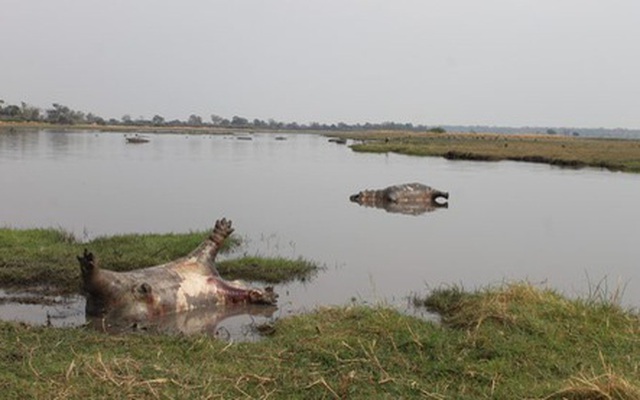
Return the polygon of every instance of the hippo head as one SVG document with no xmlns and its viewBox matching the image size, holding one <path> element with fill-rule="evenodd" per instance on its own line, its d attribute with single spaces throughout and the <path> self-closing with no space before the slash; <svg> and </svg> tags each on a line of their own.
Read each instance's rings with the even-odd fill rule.
<svg viewBox="0 0 640 400">
<path fill-rule="evenodd" d="M 431 200 L 435 205 L 436 207 L 441 206 L 445 206 L 445 208 L 447 204 L 447 200 L 449 199 L 449 194 L 448 192 L 444 192 L 437 190 L 433 189 L 431 193 Z M 443 200 L 440 199 L 445 199 Z"/>
<path fill-rule="evenodd" d="M 140 321 L 163 314 L 158 306 L 158 300 L 151 286 L 147 282 L 125 286 L 111 285 L 108 287 L 95 287 L 91 295 L 87 297 L 86 314 L 92 316 L 96 316 L 126 321 Z"/>
<path fill-rule="evenodd" d="M 158 314 L 157 306 L 158 302 L 151 285 L 145 282 L 132 284 L 120 280 L 117 274 L 107 270 L 100 269 L 93 254 L 85 250 L 84 255 L 77 258 L 80 263 L 83 283 L 83 290 L 87 295 L 86 312 L 87 316 L 99 317 L 120 318 L 131 320 L 141 319 Z"/>
</svg>

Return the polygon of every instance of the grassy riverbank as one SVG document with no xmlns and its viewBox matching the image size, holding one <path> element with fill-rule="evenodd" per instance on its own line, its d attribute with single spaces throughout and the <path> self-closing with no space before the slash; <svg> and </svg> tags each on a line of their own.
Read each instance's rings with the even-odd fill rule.
<svg viewBox="0 0 640 400">
<path fill-rule="evenodd" d="M 545 399 L 640 399 L 640 326 L 638 315 L 605 301 L 569 300 L 553 292 L 521 284 L 471 292 L 449 289 L 437 291 L 425 301 L 442 313 L 442 324 L 420 320 L 383 307 L 358 306 L 320 309 L 312 313 L 278 320 L 272 335 L 257 343 L 226 343 L 207 337 L 175 337 L 134 334 L 110 336 L 82 329 L 35 328 L 0 322 L 0 390 L 6 399 L 29 398 L 319 398 Z"/>
<path fill-rule="evenodd" d="M 615 171 L 640 172 L 640 140 L 600 139 L 547 135 L 448 134 L 432 133 L 416 134 L 389 132 L 372 132 L 364 134 L 350 134 L 344 136 L 364 141 L 351 146 L 354 151 L 382 153 L 390 152 L 418 156 L 435 156 L 453 159 L 488 161 L 508 160 L 541 163 L 573 168 L 586 167 L 604 168 Z"/>
<path fill-rule="evenodd" d="M 76 258 L 86 248 L 95 253 L 103 267 L 119 271 L 130 270 L 164 263 L 184 256 L 197 247 L 209 232 L 194 232 L 183 234 L 131 234 L 97 238 L 87 243 L 81 243 L 72 235 L 61 230 L 49 229 L 35 229 L 21 230 L 4 228 L 0 230 L 0 288 L 36 290 L 44 294 L 59 294 L 78 293 L 80 288 L 79 268 Z M 303 259 L 291 260 L 279 258 L 244 257 L 237 259 L 219 261 L 219 270 L 222 276 L 231 280 L 239 279 L 272 283 L 306 279 L 320 268 L 312 262 Z M 231 236 L 225 243 L 222 254 L 241 245 L 238 236 Z"/>
</svg>

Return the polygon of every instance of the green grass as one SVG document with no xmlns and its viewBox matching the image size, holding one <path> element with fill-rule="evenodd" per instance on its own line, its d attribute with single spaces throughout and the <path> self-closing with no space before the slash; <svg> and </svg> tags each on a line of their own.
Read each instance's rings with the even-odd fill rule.
<svg viewBox="0 0 640 400">
<path fill-rule="evenodd" d="M 364 143 L 351 145 L 353 151 L 364 152 L 385 153 L 390 152 L 418 156 L 436 156 L 457 159 L 484 161 L 494 161 L 505 160 L 541 163 L 573 168 L 586 167 L 604 168 L 617 171 L 640 172 L 640 141 L 619 139 L 595 139 L 542 135 L 501 135 L 481 134 L 385 133 L 378 133 L 351 135 L 351 137 L 364 140 Z"/>
<path fill-rule="evenodd" d="M 300 258 L 293 260 L 280 257 L 270 258 L 249 256 L 236 259 L 226 260 L 219 262 L 217 266 L 219 273 L 223 276 L 234 276 L 235 279 L 254 280 L 269 283 L 277 283 L 296 280 L 303 282 L 313 277 L 321 268 L 310 261 Z"/>
<path fill-rule="evenodd" d="M 256 343 L 225 343 L 205 336 L 175 337 L 132 334 L 109 336 L 81 329 L 34 328 L 0 322 L 0 392 L 7 398 L 257 398 L 316 399 L 332 398 L 535 399 L 640 399 L 640 322 L 637 314 L 610 303 L 567 299 L 554 292 L 521 283 L 471 292 L 436 291 L 426 299 L 443 310 L 443 324 L 427 322 L 384 307 L 349 306 L 319 309 L 309 314 L 290 317 L 276 321 L 274 334 Z"/>
<path fill-rule="evenodd" d="M 186 255 L 197 246 L 206 236 L 208 232 L 194 232 L 182 234 L 131 234 L 97 238 L 87 243 L 80 243 L 70 234 L 60 230 L 50 229 L 37 229 L 21 230 L 4 228 L 0 230 L 0 287 L 32 290 L 36 288 L 40 292 L 52 294 L 78 293 L 80 289 L 79 267 L 76 258 L 86 248 L 95 253 L 102 267 L 118 271 L 126 271 L 161 264 Z M 240 279 L 273 283 L 299 279 L 314 274 L 319 268 L 314 263 L 302 259 L 292 260 L 251 257 L 225 262 L 220 275 L 230 280 Z M 222 253 L 240 246 L 240 239 L 235 234 L 225 241 Z"/>
</svg>

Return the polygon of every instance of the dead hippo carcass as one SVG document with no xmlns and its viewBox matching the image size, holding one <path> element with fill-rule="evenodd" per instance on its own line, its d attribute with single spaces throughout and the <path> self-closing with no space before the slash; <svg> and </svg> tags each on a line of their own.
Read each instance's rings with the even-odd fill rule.
<svg viewBox="0 0 640 400">
<path fill-rule="evenodd" d="M 406 214 L 417 215 L 443 207 L 448 207 L 447 199 L 449 198 L 449 194 L 419 183 L 410 183 L 391 186 L 380 190 L 366 190 L 350 196 L 350 200 L 364 206 L 384 209 L 389 212 Z"/>
<path fill-rule="evenodd" d="M 81 267 L 83 290 L 86 297 L 86 316 L 106 318 L 114 321 L 137 322 L 145 322 L 171 314 L 194 310 L 199 308 L 241 303 L 248 304 L 275 304 L 278 296 L 270 287 L 260 290 L 224 280 L 219 274 L 214 264 L 214 260 L 223 242 L 233 231 L 230 221 L 224 219 L 217 221 L 211 234 L 194 250 L 185 257 L 165 264 L 127 272 L 117 272 L 99 268 L 97 261 L 93 254 L 86 250 L 82 256 L 77 257 Z"/>
</svg>

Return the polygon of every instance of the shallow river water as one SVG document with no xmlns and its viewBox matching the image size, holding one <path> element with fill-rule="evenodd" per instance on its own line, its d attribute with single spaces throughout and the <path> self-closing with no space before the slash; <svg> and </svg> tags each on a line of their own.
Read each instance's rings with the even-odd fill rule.
<svg viewBox="0 0 640 400">
<path fill-rule="evenodd" d="M 359 154 L 320 135 L 296 134 L 259 134 L 239 136 L 149 135 L 149 144 L 127 144 L 121 133 L 38 131 L 0 134 L 0 225 L 17 228 L 38 227 L 60 227 L 83 239 L 119 233 L 174 232 L 209 229 L 217 218 L 231 218 L 237 233 L 249 241 L 245 251 L 252 254 L 312 259 L 327 267 L 311 282 L 277 286 L 281 298 L 275 317 L 328 304 L 346 304 L 353 301 L 407 306 L 407 296 L 443 285 L 458 284 L 469 289 L 505 281 L 525 280 L 555 288 L 570 296 L 587 296 L 598 285 L 610 292 L 623 291 L 623 304 L 634 307 L 640 306 L 640 175 L 586 169 L 575 170 L 528 163 L 455 161 L 388 154 Z M 349 201 L 349 196 L 361 190 L 417 181 L 450 193 L 449 207 L 416 216 L 390 213 L 380 209 L 362 207 Z M 39 321 L 44 317 L 33 310 L 15 313 L 0 305 L 0 318 Z M 83 322 L 82 306 L 77 303 L 64 311 L 76 317 L 59 317 L 59 324 Z"/>
</svg>

